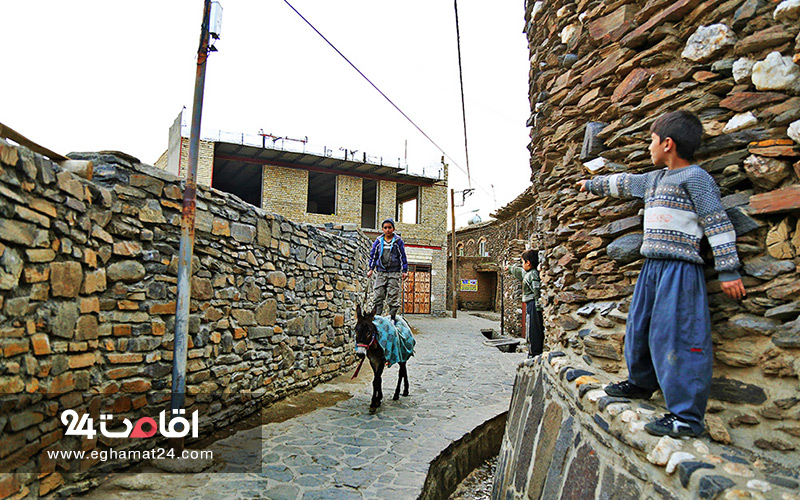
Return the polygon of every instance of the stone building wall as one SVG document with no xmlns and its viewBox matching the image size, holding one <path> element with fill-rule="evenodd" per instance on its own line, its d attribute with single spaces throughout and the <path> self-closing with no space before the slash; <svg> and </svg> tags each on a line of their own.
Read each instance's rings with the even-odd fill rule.
<svg viewBox="0 0 800 500">
<path fill-rule="evenodd" d="M 307 204 L 308 178 L 308 172 L 291 168 L 263 165 L 262 208 L 273 213 L 279 213 L 291 220 L 302 220 L 306 212 Z"/>
<path fill-rule="evenodd" d="M 723 295 L 712 265 L 706 266 L 715 357 L 709 419 L 720 422 L 734 445 L 757 448 L 766 454 L 789 458 L 800 445 L 797 399 L 800 283 L 797 230 L 800 148 L 786 129 L 800 126 L 800 68 L 792 60 L 800 51 L 798 12 L 784 9 L 792 2 L 766 3 L 748 0 L 724 2 L 587 1 L 528 3 L 526 17 L 531 59 L 531 165 L 547 266 L 542 278 L 549 347 L 566 347 L 570 354 L 599 369 L 625 376 L 622 341 L 631 294 L 643 260 L 637 251 L 642 231 L 641 202 L 604 198 L 576 191 L 575 181 L 595 174 L 620 171 L 636 173 L 650 170 L 648 126 L 662 113 L 682 108 L 696 112 L 705 126 L 704 143 L 695 158 L 719 183 L 724 203 L 737 230 L 737 243 L 747 297 L 737 302 Z"/>
<path fill-rule="evenodd" d="M 571 369 L 587 369 L 607 381 L 626 378 L 622 341 L 632 290 L 643 262 L 638 250 L 642 238 L 642 202 L 599 197 L 576 191 L 575 182 L 593 175 L 620 172 L 642 173 L 653 169 L 647 149 L 651 122 L 664 112 L 687 108 L 699 116 L 704 126 L 704 142 L 695 159 L 720 185 L 723 202 L 737 231 L 737 243 L 747 297 L 737 302 L 722 294 L 713 266 L 706 266 L 714 348 L 714 372 L 706 423 L 711 439 L 729 445 L 731 457 L 752 449 L 743 476 L 779 466 L 797 468 L 800 437 L 798 406 L 800 279 L 798 274 L 800 187 L 800 66 L 800 5 L 796 1 L 766 2 L 756 0 L 708 1 L 639 1 L 527 1 L 525 19 L 530 51 L 531 161 L 537 223 L 544 251 L 543 294 L 548 349 L 562 349 Z M 652 450 L 642 429 L 615 411 L 598 425 L 621 426 L 613 435 L 635 449 L 633 456 L 643 464 Z M 701 466 L 737 470 L 738 466 L 693 452 Z M 590 407 L 576 415 L 587 422 L 592 411 Z M 660 396 L 652 402 L 663 408 Z"/>
<path fill-rule="evenodd" d="M 0 498 L 12 494 L 70 494 L 85 487 L 89 478 L 119 464 L 92 461 L 56 462 L 43 458 L 47 450 L 97 449 L 154 446 L 154 440 L 80 439 L 66 436 L 59 416 L 68 407 L 82 413 L 112 412 L 114 418 L 154 416 L 169 402 L 182 192 L 179 179 L 121 155 L 73 153 L 72 157 L 94 160 L 94 181 L 86 181 L 23 148 L 0 142 L 0 406 L 0 441 Z M 208 436 L 213 427 L 227 426 L 273 400 L 337 376 L 355 361 L 351 330 L 355 304 L 361 297 L 368 241 L 357 227 L 331 226 L 332 235 L 307 224 L 298 224 L 245 203 L 223 192 L 198 188 L 187 371 L 187 413 L 198 409 L 202 415 L 200 437 Z"/>
</svg>

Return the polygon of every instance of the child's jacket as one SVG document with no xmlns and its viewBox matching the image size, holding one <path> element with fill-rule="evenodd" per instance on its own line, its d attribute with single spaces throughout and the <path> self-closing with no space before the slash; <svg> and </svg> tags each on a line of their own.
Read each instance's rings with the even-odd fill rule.
<svg viewBox="0 0 800 500">
<path fill-rule="evenodd" d="M 539 304 L 540 280 L 538 273 L 534 268 L 529 271 L 525 271 L 521 266 L 510 266 L 509 269 L 510 274 L 523 282 L 523 302 L 535 301 L 537 310 L 539 310 Z"/>
<path fill-rule="evenodd" d="M 705 234 L 713 251 L 715 266 L 721 281 L 733 281 L 740 277 L 737 269 L 740 265 L 736 247 L 736 234 L 720 200 L 719 188 L 711 175 L 696 164 L 678 169 L 663 169 L 642 174 L 623 173 L 596 177 L 586 182 L 586 189 L 594 194 L 628 198 L 642 198 L 645 202 L 643 243 L 639 252 L 646 258 L 680 260 L 703 264 L 703 260 L 700 254 L 700 241 Z"/>
</svg>

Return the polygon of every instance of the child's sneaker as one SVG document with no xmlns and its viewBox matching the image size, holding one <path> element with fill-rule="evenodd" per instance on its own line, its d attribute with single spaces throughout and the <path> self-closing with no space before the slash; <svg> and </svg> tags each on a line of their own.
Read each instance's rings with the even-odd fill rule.
<svg viewBox="0 0 800 500">
<path fill-rule="evenodd" d="M 629 381 L 626 380 L 618 383 L 607 385 L 604 389 L 609 396 L 621 397 L 633 399 L 649 399 L 655 391 L 643 388 L 635 385 Z"/>
<path fill-rule="evenodd" d="M 690 425 L 673 414 L 668 413 L 659 419 L 644 426 L 645 430 L 649 433 L 656 436 L 668 436 L 673 438 L 688 437 L 695 437 L 698 435 L 692 429 Z"/>
</svg>

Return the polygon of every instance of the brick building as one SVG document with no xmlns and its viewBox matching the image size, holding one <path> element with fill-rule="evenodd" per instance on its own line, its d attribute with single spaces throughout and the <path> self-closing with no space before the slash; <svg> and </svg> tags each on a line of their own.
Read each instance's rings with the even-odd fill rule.
<svg viewBox="0 0 800 500">
<path fill-rule="evenodd" d="M 498 282 L 498 266 L 496 258 L 502 248 L 502 243 L 496 236 L 496 227 L 492 224 L 496 221 L 487 221 L 474 224 L 456 230 L 456 250 L 458 258 L 457 265 L 458 308 L 466 310 L 499 310 L 500 304 L 497 292 Z"/>
<path fill-rule="evenodd" d="M 535 192 L 529 187 L 509 203 L 492 214 L 493 220 L 470 225 L 456 230 L 458 301 L 458 308 L 465 310 L 488 310 L 502 312 L 504 319 L 504 332 L 523 337 L 524 312 L 521 283 L 507 274 L 500 276 L 504 265 L 519 265 L 522 252 L 530 248 L 541 249 L 536 235 L 534 213 Z M 448 278 L 448 298 L 452 296 L 449 286 L 452 281 Z M 448 274 L 452 265 L 448 262 Z M 452 306 L 448 299 L 448 308 Z"/>
<path fill-rule="evenodd" d="M 405 313 L 443 313 L 445 309 L 446 286 L 447 184 L 447 165 L 443 164 L 434 175 L 413 175 L 396 166 L 386 165 L 382 160 L 346 151 L 336 155 L 329 147 L 321 154 L 305 152 L 305 143 L 300 151 L 268 146 L 264 137 L 247 141 L 244 135 L 239 142 L 201 140 L 196 183 L 236 195 L 249 203 L 297 222 L 326 226 L 346 224 L 361 228 L 367 236 L 374 239 L 380 234 L 379 223 L 389 216 L 396 220 L 396 231 L 405 241 L 409 267 L 409 279 L 404 283 L 403 308 Z M 182 177 L 188 164 L 188 137 L 173 141 L 176 127 L 171 128 L 170 148 L 155 165 Z"/>
</svg>

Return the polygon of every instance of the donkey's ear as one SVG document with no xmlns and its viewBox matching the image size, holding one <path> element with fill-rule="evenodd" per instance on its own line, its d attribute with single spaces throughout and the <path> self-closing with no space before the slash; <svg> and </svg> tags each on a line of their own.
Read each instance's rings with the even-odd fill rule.
<svg viewBox="0 0 800 500">
<path fill-rule="evenodd" d="M 374 317 L 376 315 L 377 311 L 377 304 L 375 304 L 372 310 L 369 314 L 369 316 Z"/>
<path fill-rule="evenodd" d="M 357 319 L 361 320 L 362 316 L 363 318 L 360 304 L 358 304 L 356 305 L 356 309 Z"/>
</svg>

